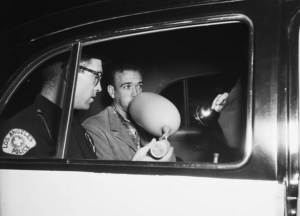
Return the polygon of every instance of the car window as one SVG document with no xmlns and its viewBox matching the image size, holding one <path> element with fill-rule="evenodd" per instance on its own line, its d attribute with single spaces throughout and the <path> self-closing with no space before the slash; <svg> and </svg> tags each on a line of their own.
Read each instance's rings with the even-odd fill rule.
<svg viewBox="0 0 300 216">
<path fill-rule="evenodd" d="M 234 78 L 229 79 L 222 74 L 212 74 L 214 75 L 198 76 L 181 80 L 171 84 L 161 91 L 160 94 L 168 99 L 176 106 L 180 113 L 181 119 L 181 128 L 187 128 L 200 127 L 199 123 L 195 120 L 195 112 L 198 106 L 211 106 L 215 97 L 225 92 L 229 92 L 234 86 L 237 80 Z M 185 107 L 184 101 L 187 100 L 187 104 Z M 186 86 L 186 91 L 184 87 L 184 86 Z"/>
<path fill-rule="evenodd" d="M 226 23 L 215 23 L 211 25 L 201 26 L 201 22 L 194 25 L 177 28 L 171 28 L 155 31 L 142 30 L 141 34 L 133 35 L 139 28 L 126 31 L 105 32 L 101 36 L 85 38 L 80 46 L 80 53 L 93 53 L 98 55 L 100 59 L 108 60 L 109 64 L 103 64 L 104 77 L 101 81 L 101 92 L 94 97 L 89 109 L 74 111 L 75 119 L 80 123 L 93 116 L 98 114 L 111 105 L 112 101 L 107 92 L 107 81 L 105 77 L 105 72 L 109 71 L 111 65 L 117 62 L 127 62 L 136 65 L 140 68 L 143 79 L 143 91 L 160 94 L 172 102 L 178 109 L 181 119 L 180 128 L 170 139 L 178 162 L 200 162 L 221 163 L 236 162 L 244 158 L 246 119 L 249 112 L 246 108 L 248 100 L 248 77 L 252 71 L 248 71 L 250 59 L 248 51 L 250 40 L 250 29 L 248 24 L 240 21 Z M 204 104 L 210 105 L 216 96 L 225 92 L 231 93 L 239 83 L 243 83 L 242 89 L 237 96 L 234 92 L 232 101 L 241 101 L 241 108 L 233 114 L 232 119 L 240 119 L 236 124 L 233 120 L 233 126 L 228 125 L 224 127 L 224 122 L 231 122 L 220 115 L 223 125 L 219 122 L 212 127 L 204 127 L 195 120 L 194 113 L 196 108 Z M 0 117 L 2 123 L 7 120 L 23 109 L 34 103 L 35 96 L 41 89 L 41 71 L 43 66 L 49 62 L 67 54 L 60 54 L 41 63 L 25 78 L 7 104 Z M 229 135 L 223 128 L 231 128 Z M 67 143 L 71 141 L 66 139 Z"/>
<path fill-rule="evenodd" d="M 178 110 L 180 114 L 181 119 L 181 123 L 180 127 L 184 127 L 186 126 L 185 115 L 184 96 L 184 82 L 182 81 L 178 81 L 168 86 L 170 87 L 165 88 L 160 94 L 171 101 L 176 107 Z"/>
<path fill-rule="evenodd" d="M 50 106 L 45 102 L 45 98 L 41 96 L 42 92 L 47 93 L 48 89 L 57 81 L 47 73 L 51 65 L 55 65 L 55 69 L 58 73 L 64 67 L 70 56 L 70 52 L 66 52 L 51 57 L 45 60 L 35 67 L 27 77 L 25 72 L 23 75 L 22 80 L 6 105 L 0 116 L 1 132 L 1 139 L 2 147 L 1 156 L 6 157 L 23 157 L 35 158 L 54 157 L 56 153 L 56 143 L 58 138 L 61 114 L 57 108 Z M 64 93 L 62 92 L 57 92 L 57 100 L 62 100 Z M 49 80 L 46 88 L 44 85 L 44 80 Z M 51 115 L 53 119 L 49 118 Z"/>
<path fill-rule="evenodd" d="M 160 32 L 130 37 L 126 37 L 92 44 L 83 47 L 83 50 L 98 51 L 109 58 L 112 62 L 125 61 L 137 65 L 141 68 L 144 85 L 144 91 L 158 93 L 171 101 L 179 111 L 181 119 L 180 128 L 177 133 L 170 137 L 171 143 L 174 147 L 178 161 L 189 162 L 214 162 L 214 154 L 218 154 L 218 163 L 239 161 L 244 156 L 244 152 L 247 110 L 247 95 L 249 59 L 248 51 L 249 43 L 249 26 L 241 22 L 213 26 L 177 29 L 170 31 Z M 196 108 L 203 105 L 210 105 L 217 96 L 226 92 L 231 93 L 231 107 L 235 107 L 236 111 L 230 111 L 228 106 L 220 116 L 215 125 L 208 127 L 202 125 L 197 122 L 194 116 Z M 105 79 L 102 83 L 103 90 L 96 101 L 91 106 L 91 110 L 79 112 L 77 118 L 84 120 L 102 111 L 113 102 L 107 96 Z M 107 100 L 107 105 L 103 106 Z"/>
<path fill-rule="evenodd" d="M 179 132 L 172 137 L 170 139 L 175 149 L 178 160 L 190 162 L 210 162 L 214 161 L 214 155 L 217 154 L 218 162 L 231 162 L 239 160 L 243 154 L 241 145 L 239 148 L 230 148 L 230 147 L 232 140 L 240 140 L 236 142 L 242 142 L 246 126 L 246 122 L 245 118 L 246 114 L 245 101 L 238 97 L 238 100 L 241 100 L 239 105 L 243 106 L 242 110 L 236 113 L 235 116 L 237 118 L 240 129 L 237 134 L 230 134 L 230 136 L 235 136 L 236 138 L 230 139 L 224 136 L 223 132 L 228 133 L 224 128 L 224 121 L 221 126 L 218 121 L 220 118 L 220 114 L 217 115 L 215 120 L 208 125 L 202 124 L 196 117 L 196 112 L 197 108 L 206 107 L 210 107 L 217 96 L 226 92 L 230 93 L 234 89 L 237 82 L 236 78 L 233 77 L 229 79 L 221 73 L 220 74 L 216 74 L 194 77 L 181 80 L 171 84 L 161 91 L 160 94 L 170 100 L 176 106 L 180 113 L 181 119 L 181 126 Z M 243 96 L 244 98 L 247 92 L 243 89 Z M 231 121 L 231 119 L 227 119 L 227 121 Z"/>
<path fill-rule="evenodd" d="M 203 34 L 212 34 L 212 38 L 209 39 L 205 36 L 199 37 L 199 52 L 204 52 L 199 55 L 199 61 L 195 62 L 188 61 L 185 68 L 181 68 L 177 69 L 182 78 L 175 81 L 167 83 L 156 92 L 169 99 L 177 108 L 180 113 L 181 119 L 181 125 L 179 131 L 173 136 L 170 139 L 175 147 L 175 152 L 179 160 L 190 162 L 213 162 L 215 157 L 219 162 L 231 162 L 240 160 L 244 154 L 244 147 L 246 127 L 247 121 L 246 122 L 247 111 L 246 106 L 247 102 L 248 70 L 247 54 L 248 46 L 248 29 L 242 27 L 246 26 L 230 26 L 230 33 L 227 32 L 227 25 L 214 27 Z M 229 93 L 228 103 L 222 112 L 217 115 L 215 121 L 210 125 L 205 125 L 199 122 L 195 117 L 196 109 L 203 107 L 211 107 L 214 100 L 217 96 L 226 92 Z M 222 37 L 218 38 L 214 33 L 224 30 Z M 201 39 L 206 43 L 202 44 Z M 194 63 L 194 67 L 189 66 Z M 231 37 L 235 37 L 234 41 Z"/>
<path fill-rule="evenodd" d="M 215 74 L 217 75 L 204 76 L 196 77 L 187 79 L 188 91 L 188 97 L 187 95 L 188 101 L 188 127 L 198 127 L 199 123 L 195 119 L 195 111 L 198 106 L 211 106 L 214 100 L 219 94 L 223 94 L 225 92 L 229 92 L 234 86 L 236 79 L 227 77 L 222 74 Z"/>
</svg>

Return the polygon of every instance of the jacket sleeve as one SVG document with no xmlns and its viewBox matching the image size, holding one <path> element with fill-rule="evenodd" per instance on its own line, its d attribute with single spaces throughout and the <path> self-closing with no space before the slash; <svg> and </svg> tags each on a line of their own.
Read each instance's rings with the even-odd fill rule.
<svg viewBox="0 0 300 216">
<path fill-rule="evenodd" d="M 245 137 L 246 125 L 246 114 L 247 106 L 246 108 L 247 100 L 246 94 L 247 86 L 242 76 L 238 81 L 235 86 L 231 91 L 227 100 L 226 104 L 222 110 L 218 121 L 223 133 L 225 139 L 228 146 L 232 148 L 238 148 L 243 146 Z"/>
<path fill-rule="evenodd" d="M 86 129 L 93 139 L 95 145 L 96 151 L 97 156 L 99 160 L 114 160 L 115 158 L 114 153 L 110 145 L 110 143 L 106 135 L 105 130 L 98 126 L 101 124 L 93 119 L 89 119 L 82 124 L 82 126 Z"/>
</svg>

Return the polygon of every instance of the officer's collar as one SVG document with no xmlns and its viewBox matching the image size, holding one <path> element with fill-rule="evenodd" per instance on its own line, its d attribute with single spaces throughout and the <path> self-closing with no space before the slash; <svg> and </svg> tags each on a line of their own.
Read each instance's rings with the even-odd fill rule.
<svg viewBox="0 0 300 216">
<path fill-rule="evenodd" d="M 42 113 L 45 113 L 49 115 L 54 117 L 58 117 L 61 113 L 62 109 L 58 106 L 45 97 L 40 94 L 38 94 L 36 98 L 34 103 L 41 109 Z"/>
</svg>

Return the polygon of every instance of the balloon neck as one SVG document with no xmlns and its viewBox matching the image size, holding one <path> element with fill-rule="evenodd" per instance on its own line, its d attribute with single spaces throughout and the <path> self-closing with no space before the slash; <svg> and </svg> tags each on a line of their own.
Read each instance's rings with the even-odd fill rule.
<svg viewBox="0 0 300 216">
<path fill-rule="evenodd" d="M 168 126 L 164 126 L 162 129 L 163 134 L 161 138 L 159 139 L 162 140 L 167 140 L 168 136 L 169 137 L 171 130 Z"/>
</svg>

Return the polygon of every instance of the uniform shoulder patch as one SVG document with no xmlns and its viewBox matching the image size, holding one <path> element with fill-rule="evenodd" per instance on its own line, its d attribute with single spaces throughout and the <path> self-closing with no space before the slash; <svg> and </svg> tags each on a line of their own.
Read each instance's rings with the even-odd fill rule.
<svg viewBox="0 0 300 216">
<path fill-rule="evenodd" d="M 36 146 L 36 141 L 32 135 L 26 131 L 22 129 L 15 128 L 15 129 L 10 130 L 5 137 L 3 141 L 2 148 L 3 152 L 14 155 L 24 155 L 32 148 Z"/>
</svg>

